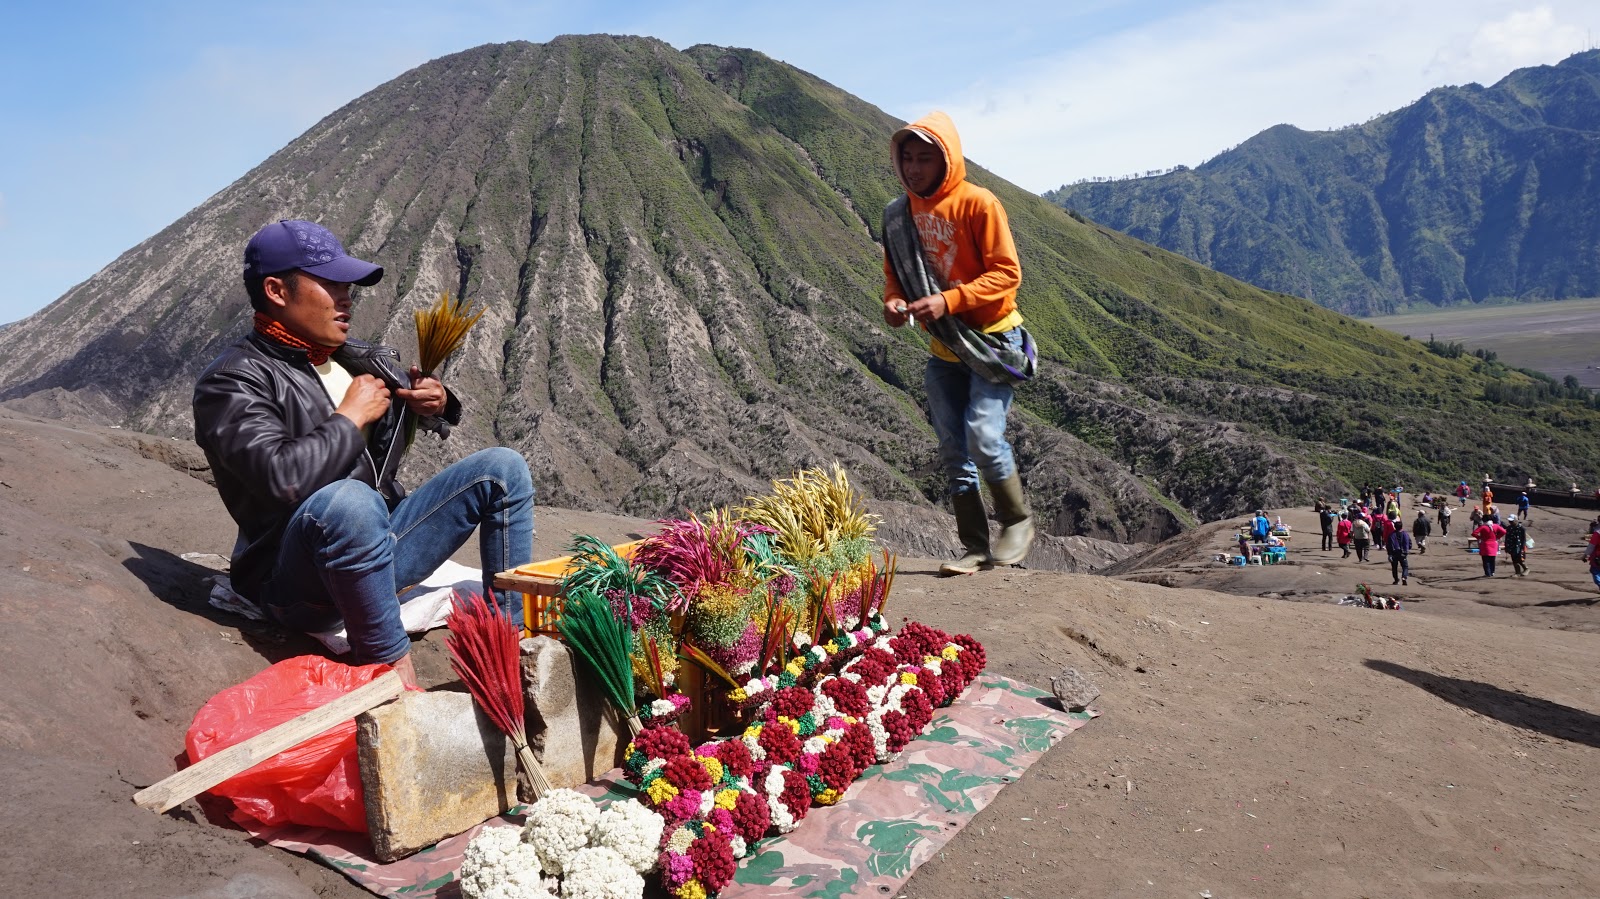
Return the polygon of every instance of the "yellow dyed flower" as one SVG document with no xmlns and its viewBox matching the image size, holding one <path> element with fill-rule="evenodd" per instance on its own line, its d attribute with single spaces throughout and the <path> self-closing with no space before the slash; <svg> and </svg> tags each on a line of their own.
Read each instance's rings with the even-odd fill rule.
<svg viewBox="0 0 1600 899">
<path fill-rule="evenodd" d="M 647 792 L 653 804 L 658 806 L 666 803 L 679 796 L 679 790 L 664 777 L 660 777 L 653 781 L 648 788 Z"/>
<path fill-rule="evenodd" d="M 787 725 L 794 733 L 798 734 L 800 726 L 798 721 L 784 716 L 779 716 L 777 720 L 780 723 Z"/>
<path fill-rule="evenodd" d="M 911 672 L 902 672 L 900 676 L 900 683 L 907 685 L 914 685 L 918 682 L 915 674 Z"/>
<path fill-rule="evenodd" d="M 717 793 L 715 799 L 715 807 L 731 811 L 736 807 L 740 791 L 735 789 L 726 789 Z"/>
<path fill-rule="evenodd" d="M 702 883 L 696 878 L 687 881 L 678 888 L 674 895 L 680 899 L 706 899 L 707 893 Z"/>
<path fill-rule="evenodd" d="M 707 772 L 712 785 L 720 782 L 723 776 L 724 770 L 723 766 L 720 760 L 714 757 L 700 756 L 700 762 Z"/>
<path fill-rule="evenodd" d="M 835 804 L 842 798 L 843 792 L 831 787 L 830 787 L 817 794 L 813 801 L 816 804 L 827 806 Z"/>
<path fill-rule="evenodd" d="M 945 646 L 941 651 L 940 656 L 946 660 L 952 660 L 956 659 L 959 653 L 959 649 L 955 644 Z"/>
</svg>

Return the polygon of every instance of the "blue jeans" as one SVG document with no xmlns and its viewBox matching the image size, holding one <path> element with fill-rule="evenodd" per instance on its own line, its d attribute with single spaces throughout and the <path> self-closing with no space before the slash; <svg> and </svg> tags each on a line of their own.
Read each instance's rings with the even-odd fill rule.
<svg viewBox="0 0 1600 899">
<path fill-rule="evenodd" d="M 491 447 L 450 466 L 389 509 L 380 493 L 358 480 L 342 480 L 319 489 L 298 507 L 285 530 L 276 565 L 262 592 L 263 603 L 281 624 L 304 631 L 330 631 L 343 621 L 355 657 L 359 663 L 393 663 L 408 653 L 411 644 L 401 620 L 397 593 L 423 580 L 445 561 L 478 529 L 485 596 L 494 595 L 499 605 L 520 625 L 523 615 L 519 593 L 492 591 L 492 579 L 497 573 L 532 561 L 534 491 L 526 462 L 515 450 Z"/>
<path fill-rule="evenodd" d="M 990 483 L 1007 480 L 1017 472 L 1012 448 L 1004 436 L 1007 416 L 1014 394 L 1012 386 L 992 384 L 961 363 L 930 357 L 925 372 L 925 387 L 929 404 L 930 418 L 939 442 L 939 456 L 947 477 L 949 494 L 954 495 L 979 489 L 979 477 Z M 1014 329 L 1003 334 L 1008 343 L 1021 347 L 1020 329 Z"/>
</svg>

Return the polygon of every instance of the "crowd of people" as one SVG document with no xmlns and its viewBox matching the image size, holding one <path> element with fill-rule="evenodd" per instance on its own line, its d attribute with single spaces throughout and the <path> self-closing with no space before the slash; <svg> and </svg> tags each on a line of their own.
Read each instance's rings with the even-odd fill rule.
<svg viewBox="0 0 1600 899">
<path fill-rule="evenodd" d="M 1441 537 L 1449 537 L 1454 514 L 1473 499 L 1474 490 L 1463 480 L 1447 495 L 1429 490 L 1416 499 L 1416 514 L 1408 526 L 1400 507 L 1404 488 L 1380 489 L 1365 484 L 1354 500 L 1342 499 L 1337 506 L 1319 498 L 1316 503 L 1323 551 L 1340 551 L 1345 559 L 1354 554 L 1359 563 L 1371 562 L 1374 548 L 1382 552 L 1390 565 L 1393 585 L 1409 585 L 1411 554 L 1424 555 L 1435 526 Z M 1468 516 L 1468 536 L 1474 541 L 1484 577 L 1496 577 L 1501 554 L 1509 557 L 1515 576 L 1522 577 L 1528 573 L 1527 555 L 1534 543 L 1527 530 L 1532 506 L 1527 488 L 1515 500 L 1516 512 L 1503 511 L 1496 501 L 1489 479 L 1486 475 Z M 1591 524 L 1584 558 L 1596 587 L 1600 587 L 1600 515 Z"/>
</svg>

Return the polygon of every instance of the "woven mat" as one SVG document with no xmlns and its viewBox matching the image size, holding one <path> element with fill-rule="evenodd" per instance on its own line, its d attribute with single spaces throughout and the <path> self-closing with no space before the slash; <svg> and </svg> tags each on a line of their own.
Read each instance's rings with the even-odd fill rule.
<svg viewBox="0 0 1600 899">
<path fill-rule="evenodd" d="M 796 831 L 762 841 L 755 855 L 741 860 L 735 880 L 719 894 L 726 899 L 765 899 L 769 897 L 841 897 L 894 895 L 920 864 L 929 859 L 981 810 L 1055 744 L 1094 717 L 1094 712 L 1068 713 L 1058 709 L 1048 693 L 1005 677 L 985 674 L 952 705 L 935 713 L 931 732 L 912 742 L 897 760 L 867 769 L 836 806 L 812 809 Z M 401 899 L 452 899 L 460 895 L 454 878 L 468 840 L 484 826 L 521 826 L 521 816 L 512 812 L 388 865 L 372 860 L 367 836 L 305 827 L 261 828 L 250 833 L 276 847 L 317 858 L 376 895 Z M 614 770 L 596 783 L 577 788 L 603 803 L 632 798 L 637 792 Z"/>
</svg>

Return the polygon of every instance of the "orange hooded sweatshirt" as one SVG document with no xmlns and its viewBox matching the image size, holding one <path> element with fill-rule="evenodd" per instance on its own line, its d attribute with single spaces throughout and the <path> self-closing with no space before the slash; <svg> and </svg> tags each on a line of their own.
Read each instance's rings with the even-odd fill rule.
<svg viewBox="0 0 1600 899">
<path fill-rule="evenodd" d="M 943 152 L 946 169 L 944 179 L 927 198 L 905 188 L 928 266 L 947 287 L 942 293 L 949 311 L 972 328 L 991 333 L 1008 330 L 1023 323 L 1014 298 L 1021 279 L 1020 264 L 1004 208 L 990 191 L 965 181 L 966 169 L 959 136 L 951 119 L 944 113 L 935 111 L 896 132 L 891 141 L 892 160 L 903 187 L 906 182 L 900 165 L 901 143 L 920 134 L 930 139 Z M 885 301 L 913 301 L 919 297 L 904 297 L 885 253 Z M 935 339 L 930 350 L 945 361 L 960 360 Z"/>
</svg>

